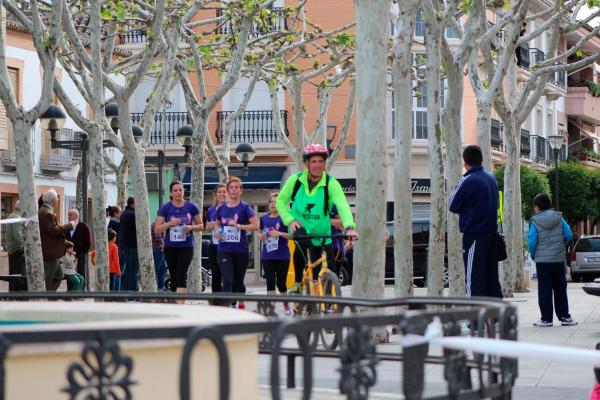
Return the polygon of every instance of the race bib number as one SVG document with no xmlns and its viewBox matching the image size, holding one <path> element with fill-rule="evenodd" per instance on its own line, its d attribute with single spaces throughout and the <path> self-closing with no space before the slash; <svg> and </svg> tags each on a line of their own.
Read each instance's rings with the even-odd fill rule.
<svg viewBox="0 0 600 400">
<path fill-rule="evenodd" d="M 180 226 L 172 227 L 170 229 L 170 237 L 169 237 L 171 242 L 181 242 L 186 240 L 186 234 L 184 231 L 184 225 L 178 225 Z"/>
<path fill-rule="evenodd" d="M 241 237 L 241 233 L 240 229 L 237 228 L 232 226 L 224 226 L 223 229 L 223 233 L 221 241 L 224 242 L 240 242 Z"/>
<path fill-rule="evenodd" d="M 265 244 L 266 248 L 266 251 L 269 252 L 277 251 L 278 250 L 278 246 L 279 240 L 277 237 L 268 237 Z"/>
</svg>

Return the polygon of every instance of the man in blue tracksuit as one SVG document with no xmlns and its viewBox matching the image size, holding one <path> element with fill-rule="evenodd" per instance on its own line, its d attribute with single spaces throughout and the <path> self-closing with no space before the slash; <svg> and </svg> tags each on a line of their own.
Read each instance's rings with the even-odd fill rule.
<svg viewBox="0 0 600 400">
<path fill-rule="evenodd" d="M 459 227 L 463 235 L 463 256 L 465 265 L 466 285 L 466 297 L 476 296 L 503 297 L 498 276 L 497 223 L 499 200 L 499 190 L 495 177 L 482 168 L 482 152 L 478 145 L 469 145 L 464 150 L 462 155 L 466 172 L 450 195 L 448 201 L 449 211 L 459 214 Z"/>
</svg>

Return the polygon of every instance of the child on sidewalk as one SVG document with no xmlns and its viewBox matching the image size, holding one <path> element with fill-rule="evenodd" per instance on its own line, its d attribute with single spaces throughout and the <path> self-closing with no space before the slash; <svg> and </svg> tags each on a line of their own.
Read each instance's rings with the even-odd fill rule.
<svg viewBox="0 0 600 400">
<path fill-rule="evenodd" d="M 65 245 L 66 253 L 60 260 L 60 264 L 64 275 L 67 281 L 67 291 L 82 291 L 84 284 L 84 277 L 76 272 L 76 265 L 77 261 L 75 258 L 74 244 L 69 241 L 65 241 Z"/>
<path fill-rule="evenodd" d="M 110 285 L 110 291 L 120 291 L 120 282 L 121 270 L 119 260 L 119 254 L 118 247 L 116 243 L 117 234 L 113 229 L 108 229 L 108 241 L 109 263 Z"/>
</svg>

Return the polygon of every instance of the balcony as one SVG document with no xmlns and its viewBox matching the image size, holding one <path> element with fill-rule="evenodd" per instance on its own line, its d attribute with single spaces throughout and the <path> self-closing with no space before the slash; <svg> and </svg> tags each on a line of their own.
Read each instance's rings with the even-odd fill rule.
<svg viewBox="0 0 600 400">
<path fill-rule="evenodd" d="M 600 97 L 593 97 L 587 87 L 583 86 L 576 86 L 578 82 L 574 82 L 572 87 L 570 82 L 569 85 L 566 98 L 565 111 L 569 117 L 574 117 L 588 122 L 594 125 L 600 125 Z"/>
<path fill-rule="evenodd" d="M 246 111 L 235 121 L 231 138 L 231 143 L 241 143 L 245 142 L 253 144 L 258 143 L 278 143 L 279 141 L 277 134 L 273 128 L 273 113 L 269 110 L 263 111 Z M 217 127 L 215 133 L 218 144 L 222 144 L 223 134 L 223 126 L 225 120 L 233 111 L 221 111 L 217 113 Z M 281 110 L 281 117 L 286 136 L 289 136 L 287 110 Z"/>
<path fill-rule="evenodd" d="M 0 162 L 4 170 L 13 171 L 16 169 L 16 152 L 14 148 L 12 149 L 4 149 L 0 150 Z"/>
<path fill-rule="evenodd" d="M 521 130 L 521 139 L 520 154 L 521 158 L 524 158 L 529 159 L 531 155 L 531 153 L 530 132 L 528 130 L 522 129 Z"/>
<path fill-rule="evenodd" d="M 252 26 L 249 33 L 249 38 L 255 38 L 269 33 L 288 29 L 287 21 L 285 17 L 286 13 L 284 8 L 280 7 L 273 7 L 268 10 L 272 14 L 272 18 L 269 19 L 270 23 L 270 26 L 264 26 L 255 21 Z M 226 20 L 217 27 L 217 33 L 221 35 L 228 35 L 232 33 L 231 21 Z M 216 16 L 220 18 L 223 14 L 223 9 L 220 8 L 216 10 Z"/>
<path fill-rule="evenodd" d="M 518 66 L 525 69 L 529 69 L 531 63 L 530 62 L 530 55 L 529 46 L 525 44 L 520 46 L 516 49 L 517 64 Z"/>
<path fill-rule="evenodd" d="M 73 158 L 71 155 L 49 154 L 42 154 L 40 157 L 40 167 L 42 171 L 53 173 L 61 172 L 65 172 L 71 169 L 73 165 Z"/>
<path fill-rule="evenodd" d="M 120 35 L 122 45 L 136 45 L 143 44 L 147 42 L 147 33 L 145 27 L 136 27 L 136 20 L 127 20 L 128 25 L 129 29 Z"/>
<path fill-rule="evenodd" d="M 491 122 L 491 147 L 496 150 L 501 151 L 503 150 L 503 143 L 502 136 L 503 126 L 498 120 L 492 119 Z"/>
<path fill-rule="evenodd" d="M 535 163 L 543 165 L 550 165 L 552 161 L 550 147 L 547 139 L 543 137 L 536 135 L 530 135 L 530 145 L 534 152 L 530 157 Z"/>
<path fill-rule="evenodd" d="M 175 135 L 181 126 L 190 124 L 189 116 L 187 112 L 160 112 L 155 115 L 153 130 L 150 134 L 150 145 L 176 144 Z M 132 124 L 140 125 L 143 113 L 130 113 Z"/>
</svg>

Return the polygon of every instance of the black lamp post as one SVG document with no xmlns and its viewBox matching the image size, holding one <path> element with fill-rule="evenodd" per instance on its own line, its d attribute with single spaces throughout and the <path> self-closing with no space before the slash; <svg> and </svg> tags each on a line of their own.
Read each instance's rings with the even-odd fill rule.
<svg viewBox="0 0 600 400">
<path fill-rule="evenodd" d="M 239 161 L 243 163 L 242 171 L 244 176 L 247 176 L 249 171 L 248 164 L 250 162 L 254 159 L 256 154 L 255 150 L 251 144 L 247 143 L 241 143 L 236 147 L 235 152 L 236 157 Z"/>
<path fill-rule="evenodd" d="M 564 142 L 564 137 L 561 135 L 550 135 L 547 139 L 552 150 L 554 154 L 555 174 L 555 182 L 554 186 L 555 196 L 555 208 L 558 212 L 559 208 L 559 167 L 558 156 Z"/>
</svg>

